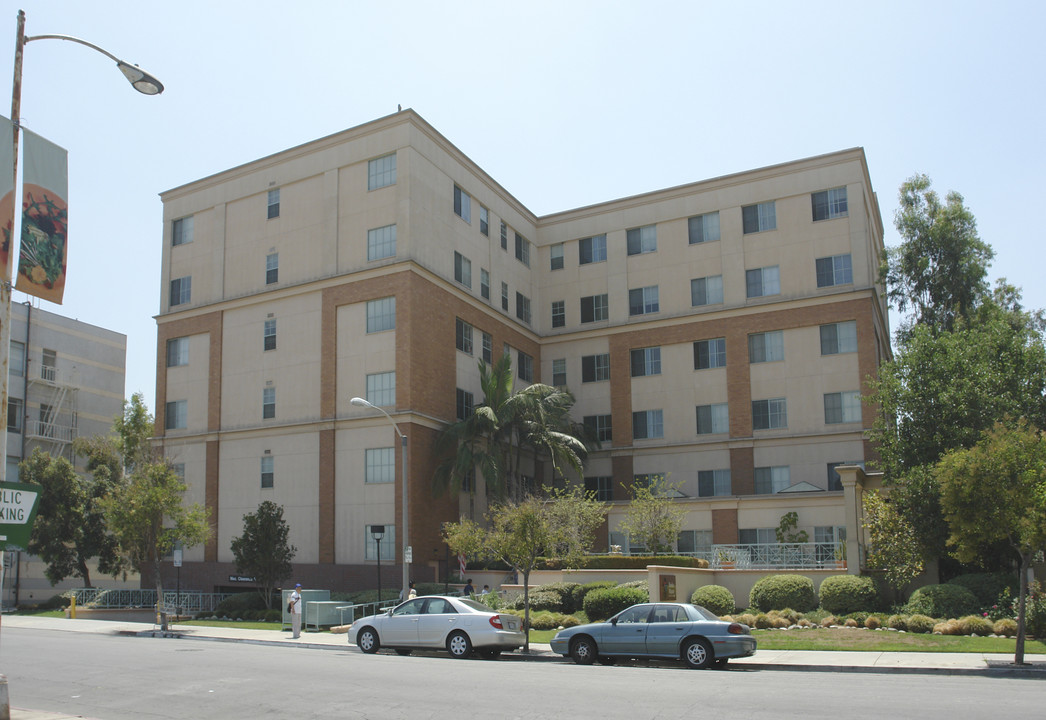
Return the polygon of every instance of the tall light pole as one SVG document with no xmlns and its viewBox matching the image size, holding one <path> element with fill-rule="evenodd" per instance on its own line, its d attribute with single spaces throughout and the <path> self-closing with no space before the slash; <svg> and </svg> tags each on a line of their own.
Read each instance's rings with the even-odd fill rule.
<svg viewBox="0 0 1046 720">
<path fill-rule="evenodd" d="M 84 40 L 72 36 L 51 34 L 26 37 L 25 32 L 25 11 L 19 11 L 17 20 L 11 114 L 13 157 L 13 192 L 17 192 L 18 180 L 18 156 L 20 133 L 20 106 L 23 50 L 26 44 L 33 41 L 50 39 L 70 41 L 91 48 L 116 62 L 118 68 L 136 90 L 147 95 L 161 94 L 164 88 L 160 81 L 137 66 L 123 61 L 102 48 Z M 5 273 L 0 279 L 0 417 L 6 422 L 8 407 L 8 377 L 10 354 L 11 295 L 12 289 L 10 277 Z M 0 444 L 0 482 L 6 481 L 7 472 L 7 443 L 5 438 Z M 9 251 L 10 263 L 16 262 L 16 236 L 13 232 Z M 15 197 L 14 210 L 17 215 L 22 203 Z M 14 229 L 20 226 L 19 218 L 15 217 Z"/>
<path fill-rule="evenodd" d="M 383 408 L 379 407 L 360 397 L 354 397 L 349 401 L 353 405 L 371 408 L 379 411 L 387 417 L 401 441 L 401 464 L 402 486 L 401 508 L 402 516 L 402 559 L 402 594 L 401 599 L 405 601 L 409 595 L 410 567 L 412 551 L 409 543 L 408 496 L 407 436 L 401 432 L 398 426 L 389 414 Z"/>
</svg>

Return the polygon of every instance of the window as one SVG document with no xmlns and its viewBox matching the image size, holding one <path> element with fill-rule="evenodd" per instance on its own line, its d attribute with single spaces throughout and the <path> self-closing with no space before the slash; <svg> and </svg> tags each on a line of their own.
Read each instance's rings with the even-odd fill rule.
<svg viewBox="0 0 1046 720">
<path fill-rule="evenodd" d="M 274 284 L 278 282 L 279 257 L 278 253 L 271 253 L 266 256 L 266 269 L 265 280 L 266 284 Z"/>
<path fill-rule="evenodd" d="M 749 335 L 748 340 L 750 363 L 784 361 L 783 336 L 783 331 L 774 331 Z"/>
<path fill-rule="evenodd" d="M 270 455 L 265 455 L 260 458 L 260 485 L 262 489 L 274 488 L 274 458 Z"/>
<path fill-rule="evenodd" d="M 373 159 L 368 162 L 368 189 L 369 191 L 392 185 L 396 183 L 396 154 L 392 153 L 378 158 Z"/>
<path fill-rule="evenodd" d="M 263 327 L 263 351 L 275 350 L 277 346 L 276 321 L 275 319 L 265 319 Z"/>
<path fill-rule="evenodd" d="M 721 403 L 717 404 L 701 405 L 696 407 L 697 434 L 724 434 L 729 432 L 729 420 L 728 403 Z"/>
<path fill-rule="evenodd" d="M 489 333 L 481 332 L 482 348 L 482 360 L 487 363 L 492 363 L 492 337 Z"/>
<path fill-rule="evenodd" d="M 454 254 L 454 279 L 471 290 L 471 261 L 455 251 Z"/>
<path fill-rule="evenodd" d="M 377 332 L 395 329 L 396 321 L 396 298 L 393 296 L 370 301 L 366 303 L 367 333 Z"/>
<path fill-rule="evenodd" d="M 650 225 L 642 227 L 626 230 L 627 256 L 655 252 L 657 248 L 656 225 Z"/>
<path fill-rule="evenodd" d="M 775 204 L 773 200 L 769 202 L 742 207 L 743 221 L 743 233 L 747 234 L 772 230 L 776 228 L 776 223 Z"/>
<path fill-rule="evenodd" d="M 180 429 L 186 429 L 187 425 L 187 400 L 167 401 L 165 411 L 165 429 L 171 430 Z"/>
<path fill-rule="evenodd" d="M 605 502 L 610 502 L 613 498 L 613 494 L 612 490 L 613 484 L 613 478 L 609 476 L 598 476 L 594 477 L 584 477 L 586 493 L 592 493 L 596 501 Z"/>
<path fill-rule="evenodd" d="M 755 494 L 775 494 L 791 486 L 790 466 L 772 466 L 770 467 L 756 467 L 754 470 L 754 490 Z"/>
<path fill-rule="evenodd" d="M 720 223 L 718 210 L 714 212 L 688 218 L 688 223 L 689 243 L 692 244 L 715 242 L 720 240 Z"/>
<path fill-rule="evenodd" d="M 394 562 L 396 558 L 396 528 L 393 524 L 373 525 L 364 525 L 365 541 L 365 560 L 377 560 L 379 556 L 379 542 L 380 544 L 380 556 L 384 562 Z M 383 529 L 383 535 L 377 540 L 374 534 L 375 527 Z"/>
<path fill-rule="evenodd" d="M 848 212 L 846 187 L 839 187 L 811 194 L 813 222 L 847 216 Z"/>
<path fill-rule="evenodd" d="M 629 290 L 629 313 L 631 316 L 655 313 L 659 311 L 659 298 L 658 285 Z"/>
<path fill-rule="evenodd" d="M 51 381 L 57 380 L 57 371 L 56 367 L 57 359 L 57 354 L 55 350 L 46 348 L 42 350 L 41 365 L 41 378 Z"/>
<path fill-rule="evenodd" d="M 552 362 L 552 385 L 556 387 L 565 387 L 567 384 L 567 380 L 566 359 L 554 359 Z"/>
<path fill-rule="evenodd" d="M 631 349 L 630 354 L 631 376 L 636 377 L 655 375 L 661 375 L 661 358 L 660 347 L 647 348 Z"/>
<path fill-rule="evenodd" d="M 530 324 L 531 320 L 531 308 L 530 299 L 518 292 L 516 294 L 516 315 L 518 319 L 527 324 Z"/>
<path fill-rule="evenodd" d="M 393 224 L 368 230 L 367 239 L 367 257 L 368 261 L 372 261 L 396 256 L 397 225 Z"/>
<path fill-rule="evenodd" d="M 710 276 L 691 280 L 691 296 L 692 306 L 696 307 L 700 306 L 723 303 L 723 292 L 722 275 Z"/>
<path fill-rule="evenodd" d="M 507 312 L 509 308 L 509 291 L 508 284 L 502 281 L 501 286 L 501 301 L 502 309 Z"/>
<path fill-rule="evenodd" d="M 552 306 L 552 328 L 565 327 L 565 301 L 553 301 Z"/>
<path fill-rule="evenodd" d="M 457 317 L 456 320 L 456 349 L 465 353 L 471 356 L 473 353 L 473 326 Z"/>
<path fill-rule="evenodd" d="M 760 544 L 777 544 L 777 532 L 776 528 L 748 528 L 738 530 L 739 544 L 747 545 Z"/>
<path fill-rule="evenodd" d="M 500 240 L 501 248 L 507 251 L 508 226 L 504 221 L 500 221 Z"/>
<path fill-rule="evenodd" d="M 390 483 L 395 482 L 395 453 L 393 447 L 383 447 L 381 448 L 369 448 L 365 450 L 365 484 Z"/>
<path fill-rule="evenodd" d="M 581 323 L 586 323 L 605 320 L 608 319 L 608 294 L 601 294 L 581 298 L 580 303 L 580 309 Z"/>
<path fill-rule="evenodd" d="M 859 391 L 827 393 L 824 396 L 824 402 L 825 424 L 832 424 L 861 422 L 861 396 Z"/>
<path fill-rule="evenodd" d="M 366 375 L 366 400 L 372 404 L 379 407 L 386 406 L 393 406 L 395 403 L 395 384 L 396 386 L 395 371 L 380 373 Z"/>
<path fill-rule="evenodd" d="M 609 353 L 603 354 L 591 355 L 582 357 L 582 383 L 605 381 L 610 379 L 610 358 Z"/>
<path fill-rule="evenodd" d="M 694 369 L 697 370 L 726 367 L 726 349 L 725 338 L 717 338 L 706 340 L 698 341 L 693 344 L 694 360 Z"/>
<path fill-rule="evenodd" d="M 632 413 L 633 425 L 633 439 L 650 439 L 663 438 L 663 411 L 659 409 L 655 410 L 641 411 Z"/>
<path fill-rule="evenodd" d="M 698 497 L 729 496 L 732 494 L 731 481 L 731 473 L 730 469 L 719 469 L 715 470 L 702 470 L 698 471 Z"/>
<path fill-rule="evenodd" d="M 684 530 L 679 532 L 677 539 L 677 552 L 680 554 L 686 553 L 694 555 L 699 555 L 711 552 L 713 541 L 711 530 Z"/>
<path fill-rule="evenodd" d="M 748 298 L 752 298 L 766 296 L 775 295 L 780 293 L 779 277 L 779 270 L 778 266 L 773 266 L 769 267 L 761 268 L 746 271 L 746 292 Z"/>
<path fill-rule="evenodd" d="M 528 240 L 516 231 L 515 236 L 515 257 L 529 268 L 530 262 L 530 244 Z"/>
<path fill-rule="evenodd" d="M 11 340 L 9 354 L 9 372 L 11 376 L 22 377 L 25 371 L 25 344 L 19 341 Z"/>
<path fill-rule="evenodd" d="M 170 306 L 174 306 L 189 303 L 191 299 L 191 276 L 171 280 L 170 285 Z"/>
<path fill-rule="evenodd" d="M 263 419 L 271 419 L 275 417 L 276 411 L 276 391 L 275 387 L 265 387 L 263 390 Z"/>
<path fill-rule="evenodd" d="M 267 219 L 271 219 L 279 217 L 280 213 L 280 189 L 276 188 L 268 191 L 267 204 Z"/>
<path fill-rule="evenodd" d="M 564 248 L 563 243 L 558 243 L 550 247 L 550 256 L 551 270 L 563 269 L 564 265 Z"/>
<path fill-rule="evenodd" d="M 8 407 L 7 430 L 11 432 L 22 433 L 24 410 L 24 403 L 22 399 L 18 398 L 8 397 Z"/>
<path fill-rule="evenodd" d="M 459 187 L 455 184 L 454 189 L 454 212 L 466 222 L 471 223 L 471 197 Z"/>
<path fill-rule="evenodd" d="M 489 236 L 489 212 L 487 208 L 481 205 L 480 208 L 480 232 L 485 236 Z"/>
<path fill-rule="evenodd" d="M 460 421 L 465 420 L 472 416 L 474 408 L 474 398 L 473 393 L 459 388 L 456 388 L 456 419 Z"/>
<path fill-rule="evenodd" d="M 533 358 L 529 355 L 520 351 L 517 352 L 518 366 L 517 374 L 519 378 L 527 382 L 533 382 Z"/>
<path fill-rule="evenodd" d="M 606 234 L 599 235 L 579 240 L 579 265 L 594 263 L 605 262 L 607 258 L 606 238 Z"/>
<path fill-rule="evenodd" d="M 821 355 L 828 355 L 857 352 L 857 344 L 856 321 L 847 321 L 820 326 L 820 333 Z"/>
<path fill-rule="evenodd" d="M 787 427 L 787 407 L 785 398 L 775 398 L 771 399 L 752 401 L 753 430 L 778 429 Z"/>
<path fill-rule="evenodd" d="M 583 423 L 587 431 L 600 442 L 610 442 L 612 439 L 612 414 L 606 414 L 602 415 L 583 416 Z"/>
<path fill-rule="evenodd" d="M 189 359 L 189 338 L 187 337 L 168 339 L 167 346 L 167 367 L 175 367 L 188 365 Z M 12 360 L 13 358 L 13 347 L 14 343 L 12 343 Z"/>
<path fill-rule="evenodd" d="M 864 468 L 864 461 L 846 461 L 844 462 L 833 462 L 827 464 L 827 477 L 828 483 L 826 488 L 830 491 L 842 491 L 843 487 L 841 482 L 841 478 L 836 469 L 842 465 L 855 465 Z"/>
<path fill-rule="evenodd" d="M 481 268 L 480 281 L 481 298 L 488 300 L 490 299 L 490 279 L 489 272 L 485 269 Z"/>
<path fill-rule="evenodd" d="M 815 262 L 816 266 L 817 286 L 819 288 L 853 283 L 851 256 L 850 253 L 822 258 L 818 258 Z"/>
<path fill-rule="evenodd" d="M 174 220 L 172 226 L 172 246 L 176 246 L 186 244 L 193 242 L 194 236 L 194 216 L 190 216 Z"/>
</svg>

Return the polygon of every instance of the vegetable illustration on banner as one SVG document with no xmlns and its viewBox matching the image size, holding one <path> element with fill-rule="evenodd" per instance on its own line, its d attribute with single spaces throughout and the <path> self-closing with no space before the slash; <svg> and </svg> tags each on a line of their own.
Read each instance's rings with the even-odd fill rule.
<svg viewBox="0 0 1046 720">
<path fill-rule="evenodd" d="M 66 275 L 68 216 L 67 200 L 68 176 L 66 150 L 33 133 L 24 130 L 23 216 L 16 289 L 57 304 L 62 304 Z"/>
</svg>

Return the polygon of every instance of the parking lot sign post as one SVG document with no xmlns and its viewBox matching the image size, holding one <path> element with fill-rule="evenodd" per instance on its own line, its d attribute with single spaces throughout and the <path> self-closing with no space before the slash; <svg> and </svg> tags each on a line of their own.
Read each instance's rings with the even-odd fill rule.
<svg viewBox="0 0 1046 720">
<path fill-rule="evenodd" d="M 9 547 L 25 550 L 28 544 L 38 504 L 40 486 L 20 483 L 0 482 L 0 547 L 5 550 Z"/>
</svg>

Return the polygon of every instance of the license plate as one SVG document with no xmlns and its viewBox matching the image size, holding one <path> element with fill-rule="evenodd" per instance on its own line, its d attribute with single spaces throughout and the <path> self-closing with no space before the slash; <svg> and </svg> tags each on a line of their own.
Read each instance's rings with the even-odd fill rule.
<svg viewBox="0 0 1046 720">
<path fill-rule="evenodd" d="M 508 629 L 513 631 L 516 630 L 516 623 L 512 622 L 508 622 Z"/>
</svg>

